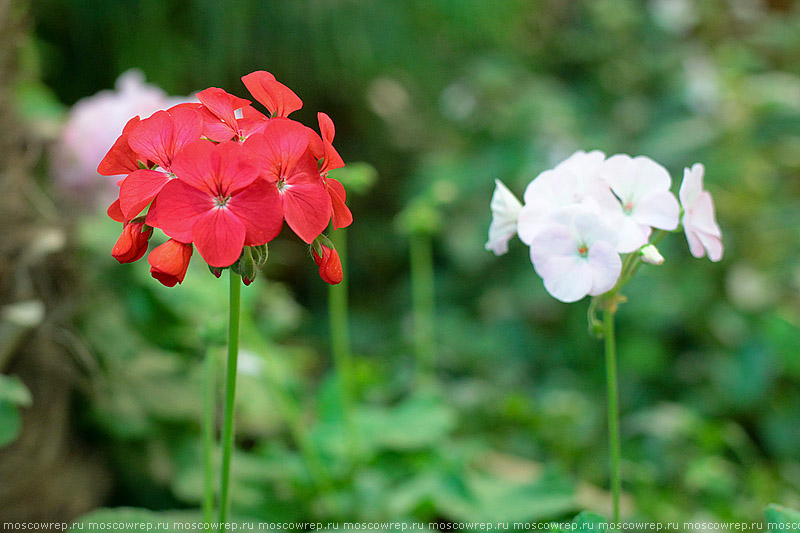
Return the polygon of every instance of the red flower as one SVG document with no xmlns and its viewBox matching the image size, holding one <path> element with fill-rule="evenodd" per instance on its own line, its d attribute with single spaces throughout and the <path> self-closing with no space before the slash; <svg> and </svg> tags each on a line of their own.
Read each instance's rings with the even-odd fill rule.
<svg viewBox="0 0 800 533">
<path fill-rule="evenodd" d="M 197 97 L 202 104 L 199 109 L 203 116 L 203 136 L 215 141 L 243 140 L 252 134 L 261 131 L 266 126 L 268 118 L 250 106 L 250 101 L 232 95 L 221 89 L 213 87 L 197 92 Z M 236 111 L 239 111 L 241 115 L 238 119 Z"/>
<path fill-rule="evenodd" d="M 319 245 L 323 255 L 321 257 L 312 246 L 312 251 L 314 259 L 319 268 L 319 274 L 323 281 L 332 285 L 339 284 L 343 279 L 343 272 L 339 255 L 335 248 L 331 248 L 320 243 Z"/>
<path fill-rule="evenodd" d="M 333 122 L 327 114 L 320 112 L 317 116 L 322 137 L 320 138 L 314 134 L 312 138 L 312 153 L 316 148 L 315 157 L 322 160 L 319 173 L 323 176 L 326 189 L 331 199 L 332 209 L 333 230 L 349 226 L 353 220 L 352 214 L 345 203 L 346 195 L 344 187 L 338 180 L 327 177 L 328 171 L 346 166 L 332 144 L 335 134 L 335 128 Z"/>
<path fill-rule="evenodd" d="M 239 258 L 244 247 L 265 244 L 279 234 L 282 224 L 280 197 L 275 186 L 265 180 L 258 179 L 259 171 L 247 149 L 238 143 L 228 142 L 217 145 L 205 140 L 199 140 L 185 147 L 175 159 L 173 169 L 178 178 L 166 184 L 151 207 L 147 217 L 148 223 L 160 228 L 169 236 L 182 242 L 193 242 L 204 259 L 211 267 L 227 267 Z"/>
<path fill-rule="evenodd" d="M 138 260 L 146 253 L 153 228 L 145 225 L 144 222 L 131 222 L 124 226 L 122 233 L 116 242 L 112 250 L 112 256 L 121 263 L 130 263 Z"/>
<path fill-rule="evenodd" d="M 307 243 L 311 243 L 327 226 L 331 216 L 331 203 L 322 178 L 318 171 L 316 160 L 308 149 L 310 129 L 290 119 L 271 119 L 262 133 L 250 136 L 245 143 L 259 159 L 262 175 L 267 181 L 276 185 L 280 197 L 282 214 L 293 231 Z"/>
<path fill-rule="evenodd" d="M 291 113 L 302 108 L 302 100 L 289 88 L 276 80 L 274 76 L 268 72 L 264 71 L 256 71 L 242 77 L 243 83 L 254 98 L 268 109 L 273 117 L 286 117 Z"/>
<path fill-rule="evenodd" d="M 138 162 L 138 156 L 128 144 L 128 138 L 131 130 L 140 122 L 140 118 L 137 116 L 129 120 L 126 124 L 121 134 L 99 164 L 97 170 L 99 174 L 107 176 L 122 175 L 126 175 L 139 169 Z"/>
<path fill-rule="evenodd" d="M 173 287 L 175 284 L 182 283 L 185 277 L 193 250 L 192 245 L 183 243 L 173 239 L 169 240 L 155 248 L 148 256 L 148 261 L 151 266 L 150 272 L 152 276 L 167 287 Z"/>
<path fill-rule="evenodd" d="M 133 172 L 121 182 L 120 199 L 120 209 L 125 219 L 130 219 L 138 215 L 158 194 L 173 177 L 172 165 L 175 157 L 188 144 L 199 139 L 202 132 L 203 122 L 200 113 L 188 106 L 180 105 L 165 111 L 159 111 L 131 128 L 128 138 L 128 143 L 132 149 L 143 158 L 158 164 L 159 170 L 140 169 Z"/>
</svg>

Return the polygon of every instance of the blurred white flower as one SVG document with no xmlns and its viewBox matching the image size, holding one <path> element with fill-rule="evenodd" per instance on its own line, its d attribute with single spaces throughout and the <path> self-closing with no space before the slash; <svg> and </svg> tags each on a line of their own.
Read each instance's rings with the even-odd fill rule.
<svg viewBox="0 0 800 533">
<path fill-rule="evenodd" d="M 600 206 L 604 206 L 609 210 L 617 201 L 607 184 L 600 179 L 600 172 L 606 155 L 599 151 L 578 151 L 554 168 L 540 173 L 528 186 L 524 194 L 524 204 L 520 212 L 518 232 L 521 240 L 529 246 L 536 235 L 547 222 L 551 213 L 556 209 L 570 205 L 581 203 Z"/>
<path fill-rule="evenodd" d="M 710 193 L 703 189 L 704 166 L 700 163 L 696 163 L 691 168 L 686 168 L 679 193 L 680 201 L 684 211 L 682 222 L 691 253 L 694 257 L 701 258 L 707 254 L 710 260 L 715 262 L 721 259 L 723 252 L 723 246 L 721 240 L 721 230 L 716 221 L 713 201 Z"/>
<path fill-rule="evenodd" d="M 622 264 L 619 254 L 615 250 L 617 238 L 614 230 L 601 220 L 599 216 L 586 206 L 576 204 L 556 210 L 552 213 L 547 224 L 537 234 L 532 241 L 530 253 L 535 270 L 542 277 L 546 290 L 557 299 L 564 302 L 578 301 L 587 295 L 600 295 L 612 289 L 620 276 Z"/>
<path fill-rule="evenodd" d="M 66 193 L 79 199 L 88 207 L 101 203 L 105 206 L 111 202 L 116 194 L 116 178 L 98 175 L 96 170 L 99 163 L 120 134 L 129 118 L 136 115 L 146 118 L 154 112 L 193 99 L 169 97 L 161 88 L 145 83 L 144 74 L 137 70 L 128 70 L 117 79 L 114 90 L 106 90 L 78 101 L 72 108 L 52 156 L 52 170 L 57 185 Z"/>
<path fill-rule="evenodd" d="M 677 199 L 670 191 L 671 179 L 666 169 L 654 161 L 644 156 L 632 157 L 626 154 L 618 154 L 606 159 L 601 174 L 619 200 L 606 215 L 608 223 L 617 228 L 619 240 L 616 250 L 621 253 L 630 253 L 647 244 L 652 228 L 675 230 L 679 221 L 680 209 Z"/>
<path fill-rule="evenodd" d="M 505 254 L 508 250 L 508 242 L 517 232 L 517 223 L 521 206 L 519 201 L 501 181 L 495 180 L 496 186 L 491 201 L 492 220 L 489 229 L 489 238 L 485 246 L 487 250 L 493 251 L 495 255 Z"/>
</svg>

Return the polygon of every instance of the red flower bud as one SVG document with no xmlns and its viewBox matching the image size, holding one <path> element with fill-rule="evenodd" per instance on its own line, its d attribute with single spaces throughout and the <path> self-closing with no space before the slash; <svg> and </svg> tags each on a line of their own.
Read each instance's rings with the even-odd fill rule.
<svg viewBox="0 0 800 533">
<path fill-rule="evenodd" d="M 182 243 L 173 239 L 171 239 L 156 248 L 148 255 L 148 261 L 151 266 L 150 272 L 153 277 L 166 286 L 171 287 L 183 281 L 192 255 L 193 249 L 192 245 Z"/>
<path fill-rule="evenodd" d="M 112 256 L 121 263 L 128 263 L 136 261 L 142 257 L 147 251 L 149 240 L 152 234 L 153 228 L 145 226 L 144 222 L 131 222 L 124 226 L 122 233 L 116 242 L 112 250 Z"/>
<path fill-rule="evenodd" d="M 314 259 L 319 267 L 319 273 L 321 278 L 326 282 L 332 285 L 340 283 L 343 279 L 343 272 L 340 259 L 338 253 L 334 248 L 330 248 L 320 243 L 322 251 L 322 257 L 319 256 L 316 251 L 312 249 Z"/>
</svg>

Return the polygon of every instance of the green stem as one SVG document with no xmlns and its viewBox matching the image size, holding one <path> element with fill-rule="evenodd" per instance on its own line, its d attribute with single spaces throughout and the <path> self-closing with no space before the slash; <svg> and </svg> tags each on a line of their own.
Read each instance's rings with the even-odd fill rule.
<svg viewBox="0 0 800 533">
<path fill-rule="evenodd" d="M 220 506 L 219 521 L 221 525 L 227 523 L 230 506 L 229 490 L 230 484 L 230 468 L 231 458 L 234 441 L 234 406 L 238 353 L 241 289 L 241 277 L 230 269 L 230 307 L 228 337 L 228 357 L 227 361 L 225 399 L 223 416 Z"/>
<path fill-rule="evenodd" d="M 212 350 L 208 350 L 204 362 L 204 385 L 203 398 L 204 402 L 203 413 L 203 451 L 204 479 L 203 514 L 205 523 L 210 524 L 213 519 L 214 503 L 213 470 L 214 428 L 215 394 L 214 358 Z"/>
<path fill-rule="evenodd" d="M 410 253 L 413 315 L 414 319 L 414 341 L 417 360 L 418 374 L 426 375 L 432 367 L 435 355 L 434 317 L 435 311 L 435 291 L 432 240 L 429 235 L 422 233 L 413 233 L 410 237 Z"/>
<path fill-rule="evenodd" d="M 614 328 L 614 318 L 615 312 L 607 307 L 604 311 L 603 334 L 605 341 L 605 346 L 608 404 L 608 418 L 611 476 L 611 487 L 613 502 L 613 524 L 619 523 L 620 513 L 619 507 L 621 488 L 620 463 L 621 452 L 619 422 L 618 391 L 615 333 Z"/>
<path fill-rule="evenodd" d="M 347 441 L 348 453 L 353 456 L 357 453 L 356 447 L 358 441 L 356 433 L 357 429 L 353 420 L 352 411 L 354 401 L 353 380 L 353 369 L 348 320 L 347 261 L 347 237 L 345 229 L 339 229 L 331 234 L 331 239 L 339 253 L 344 275 L 342 282 L 329 288 L 329 319 L 332 351 L 338 379 L 341 406 Z"/>
</svg>

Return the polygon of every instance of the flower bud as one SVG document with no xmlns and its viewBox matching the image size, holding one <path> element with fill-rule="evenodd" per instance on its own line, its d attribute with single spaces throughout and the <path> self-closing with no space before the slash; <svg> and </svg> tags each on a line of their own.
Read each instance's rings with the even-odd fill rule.
<svg viewBox="0 0 800 533">
<path fill-rule="evenodd" d="M 642 261 L 649 264 L 657 265 L 661 265 L 664 261 L 664 257 L 660 253 L 655 246 L 651 244 L 647 244 L 641 248 L 640 252 L 642 257 Z"/>
<path fill-rule="evenodd" d="M 122 233 L 116 242 L 112 250 L 112 256 L 121 263 L 128 263 L 136 261 L 142 257 L 147 251 L 149 240 L 152 234 L 153 228 L 145 225 L 142 221 L 138 222 L 131 222 L 124 226 Z"/>
<path fill-rule="evenodd" d="M 319 274 L 323 281 L 332 285 L 339 284 L 343 279 L 343 272 L 339 255 L 335 248 L 329 247 L 316 240 L 312 247 L 312 251 L 314 259 L 319 268 Z"/>
<path fill-rule="evenodd" d="M 178 283 L 182 283 L 186 274 L 193 250 L 192 245 L 182 243 L 173 239 L 171 239 L 156 248 L 148 255 L 148 261 L 151 266 L 150 272 L 153 277 L 166 286 L 171 287 Z"/>
<path fill-rule="evenodd" d="M 261 256 L 261 252 L 257 248 L 259 247 L 251 247 L 245 246 L 239 259 L 239 260 L 231 265 L 231 269 L 236 273 L 240 275 L 245 285 L 250 285 L 256 277 L 260 268 L 259 260 Z"/>
</svg>

